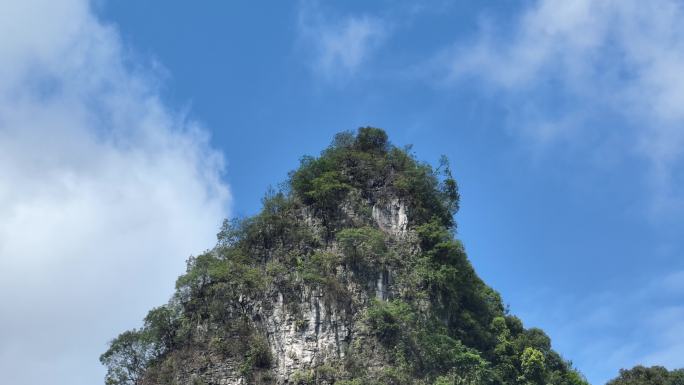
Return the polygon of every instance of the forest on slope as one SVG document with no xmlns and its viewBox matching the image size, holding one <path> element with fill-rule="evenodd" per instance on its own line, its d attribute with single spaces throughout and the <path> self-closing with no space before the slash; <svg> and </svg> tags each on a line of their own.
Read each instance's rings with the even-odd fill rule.
<svg viewBox="0 0 684 385">
<path fill-rule="evenodd" d="M 267 191 L 261 212 L 252 217 L 224 221 L 215 248 L 190 258 L 169 303 L 151 310 L 140 329 L 129 330 L 117 336 L 100 359 L 107 368 L 106 385 L 333 384 L 340 385 L 405 384 L 426 385 L 473 384 L 585 385 L 587 380 L 552 348 L 550 338 L 539 328 L 525 328 L 521 320 L 508 312 L 499 294 L 480 279 L 467 258 L 463 244 L 457 239 L 454 215 L 459 209 L 459 190 L 444 157 L 436 168 L 415 158 L 409 147 L 401 148 L 392 144 L 383 130 L 367 127 L 354 132 L 341 132 L 318 157 L 302 157 L 301 164 L 278 189 Z M 681 384 L 680 372 L 649 376 L 624 371 L 611 385 Z M 663 382 L 642 382 L 656 376 Z"/>
</svg>

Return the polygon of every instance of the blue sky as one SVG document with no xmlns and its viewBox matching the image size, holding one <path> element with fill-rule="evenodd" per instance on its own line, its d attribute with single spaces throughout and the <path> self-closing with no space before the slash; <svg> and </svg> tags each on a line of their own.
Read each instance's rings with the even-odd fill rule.
<svg viewBox="0 0 684 385">
<path fill-rule="evenodd" d="M 10 214 L 0 233 L 0 297 L 14 315 L 0 318 L 0 365 L 3 371 L 37 360 L 42 371 L 10 381 L 18 385 L 45 381 L 45 372 L 58 384 L 93 384 L 103 377 L 96 357 L 119 331 L 137 326 L 148 308 L 166 301 L 187 256 L 210 247 L 221 217 L 256 213 L 266 187 L 283 181 L 302 155 L 319 153 L 337 132 L 368 125 L 385 128 L 396 145 L 412 144 L 417 157 L 435 163 L 443 153 L 451 160 L 462 194 L 458 231 L 479 274 L 496 289 L 526 325 L 542 327 L 552 338 L 555 348 L 597 385 L 616 375 L 618 369 L 640 363 L 684 367 L 684 95 L 684 9 L 678 1 L 551 1 L 431 2 L 397 1 L 316 2 L 223 2 L 137 1 L 34 0 L 7 6 L 0 22 L 0 96 L 0 209 Z M 43 353 L 35 358 L 33 346 L 41 346 Z"/>
</svg>

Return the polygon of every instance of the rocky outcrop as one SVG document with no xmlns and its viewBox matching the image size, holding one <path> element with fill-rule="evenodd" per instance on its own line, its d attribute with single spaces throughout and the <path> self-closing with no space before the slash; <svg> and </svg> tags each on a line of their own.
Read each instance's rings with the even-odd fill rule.
<svg viewBox="0 0 684 385">
<path fill-rule="evenodd" d="M 345 291 L 351 294 L 351 302 L 346 306 L 337 303 L 326 295 L 322 289 L 306 286 L 299 295 L 299 301 L 295 303 L 289 301 L 282 293 L 274 291 L 270 296 L 273 300 L 245 305 L 251 312 L 250 317 L 258 329 L 266 336 L 272 359 L 271 365 L 260 376 L 260 383 L 280 385 L 295 384 L 297 379 L 313 375 L 315 369 L 327 363 L 343 361 L 350 344 L 355 340 L 359 341 L 364 339 L 366 334 L 359 309 L 366 307 L 372 299 L 385 300 L 389 297 L 390 287 L 390 276 L 389 272 L 380 273 L 364 285 L 360 285 L 349 277 L 352 273 L 339 267 L 338 274 L 346 285 Z M 182 360 L 183 370 L 175 370 L 175 385 L 242 385 L 254 383 L 254 379 L 244 375 L 236 361 L 219 357 L 210 352 L 194 354 L 212 358 L 200 360 Z M 326 384 L 325 380 L 317 380 L 316 384 Z M 382 360 L 378 359 L 376 365 L 380 366 Z"/>
<path fill-rule="evenodd" d="M 346 346 L 351 337 L 352 329 L 352 322 L 348 316 L 335 307 L 326 303 L 321 292 L 314 290 L 303 294 L 304 301 L 298 305 L 301 310 L 301 315 L 295 315 L 289 312 L 280 292 L 272 312 L 265 321 L 268 338 L 275 360 L 274 371 L 277 384 L 285 383 L 299 372 L 304 372 L 317 366 L 329 360 L 337 360 L 343 358 Z"/>
<path fill-rule="evenodd" d="M 402 236 L 406 235 L 408 228 L 408 219 L 406 206 L 396 198 L 392 198 L 387 205 L 373 205 L 372 210 L 372 217 L 380 228 L 384 231 L 396 236 Z"/>
</svg>

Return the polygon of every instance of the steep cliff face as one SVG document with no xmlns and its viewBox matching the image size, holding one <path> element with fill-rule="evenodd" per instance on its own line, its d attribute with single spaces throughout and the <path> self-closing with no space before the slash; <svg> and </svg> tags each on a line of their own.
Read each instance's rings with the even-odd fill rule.
<svg viewBox="0 0 684 385">
<path fill-rule="evenodd" d="M 581 376 L 551 348 L 549 338 L 538 329 L 524 329 L 520 320 L 505 311 L 498 294 L 477 277 L 454 233 L 453 215 L 458 208 L 458 191 L 445 161 L 437 170 L 414 159 L 408 152 L 391 145 L 383 131 L 366 127 L 355 134 L 341 133 L 319 158 L 305 157 L 300 168 L 292 173 L 284 191 L 268 192 L 260 215 L 223 224 L 216 248 L 189 259 L 187 272 L 178 279 L 177 290 L 169 304 L 152 310 L 141 329 L 121 334 L 100 359 L 108 368 L 108 384 L 187 385 L 280 384 L 505 384 L 585 384 Z"/>
<path fill-rule="evenodd" d="M 363 312 L 374 301 L 386 301 L 396 296 L 396 289 L 393 284 L 390 269 L 366 267 L 362 272 L 355 273 L 353 268 L 344 264 L 332 265 L 338 291 L 344 292 L 344 298 L 339 298 L 329 292 L 329 288 L 310 278 L 301 278 L 303 282 L 295 292 L 287 290 L 283 291 L 276 281 L 271 282 L 263 289 L 263 295 L 237 298 L 241 310 L 237 317 L 246 317 L 249 323 L 264 336 L 268 351 L 268 363 L 254 371 L 244 368 L 244 356 L 232 357 L 217 352 L 215 339 L 213 344 L 210 330 L 217 325 L 197 325 L 194 333 L 200 346 L 195 345 L 191 354 L 172 358 L 173 373 L 170 377 L 154 369 L 141 382 L 152 384 L 168 384 L 169 377 L 177 385 L 214 384 L 227 385 L 257 383 L 291 384 L 302 383 L 331 384 L 335 382 L 334 365 L 344 365 L 347 354 L 357 354 L 365 350 L 367 354 L 363 364 L 367 369 L 381 371 L 388 355 L 368 331 Z M 383 231 L 385 237 L 396 243 L 408 237 L 406 206 L 394 198 L 389 204 L 372 206 L 372 224 Z M 344 257 L 343 246 L 335 241 L 329 241 L 324 251 L 340 262 Z M 305 223 L 314 232 L 321 231 L 317 219 L 309 218 Z M 354 212 L 348 212 L 347 221 L 358 220 Z M 221 250 L 218 248 L 210 252 L 220 259 Z M 226 339 L 224 343 L 231 344 L 230 336 Z M 321 373 L 320 367 L 331 372 Z M 246 337 L 237 335 L 232 338 Z M 225 304 L 228 308 L 234 304 Z"/>
</svg>

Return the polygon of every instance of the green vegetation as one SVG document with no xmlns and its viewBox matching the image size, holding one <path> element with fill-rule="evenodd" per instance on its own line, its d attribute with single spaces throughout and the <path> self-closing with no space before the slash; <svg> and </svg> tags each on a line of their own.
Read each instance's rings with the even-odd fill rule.
<svg viewBox="0 0 684 385">
<path fill-rule="evenodd" d="M 372 271 L 372 267 L 378 266 L 382 261 L 383 256 L 386 254 L 385 238 L 383 232 L 373 227 L 366 226 L 358 228 L 349 228 L 341 230 L 336 234 L 336 239 L 339 244 L 344 256 L 344 263 L 356 270 L 360 272 L 365 271 Z"/>
<path fill-rule="evenodd" d="M 146 369 L 155 355 L 154 343 L 150 335 L 144 331 L 132 330 L 120 334 L 111 344 L 109 349 L 100 357 L 100 361 L 109 368 L 104 382 L 108 385 L 135 385 L 139 384 L 144 374 Z"/>
<path fill-rule="evenodd" d="M 323 218 L 331 230 L 336 230 L 334 219 L 340 219 L 340 204 L 351 191 L 357 191 L 364 200 L 373 203 L 395 196 L 405 202 L 409 210 L 409 219 L 414 225 L 426 222 L 436 217 L 447 227 L 453 227 L 453 215 L 458 209 L 459 196 L 457 186 L 445 159 L 441 160 L 440 166 L 436 171 L 428 164 L 419 162 L 405 149 L 401 149 L 390 144 L 385 132 L 379 129 L 367 127 L 359 129 L 357 136 L 350 132 L 337 134 L 331 146 L 323 152 L 319 158 L 304 157 L 298 170 L 291 173 L 290 184 L 295 196 L 305 204 L 313 207 Z"/>
<path fill-rule="evenodd" d="M 680 369 L 669 371 L 665 368 L 661 366 L 643 367 L 645 366 L 636 366 L 630 370 L 621 369 L 618 377 L 608 382 L 607 385 L 684 385 L 684 369 Z"/>
<path fill-rule="evenodd" d="M 223 222 L 216 248 L 189 259 L 186 273 L 178 278 L 174 296 L 168 305 L 151 310 L 142 329 L 122 333 L 100 359 L 108 367 L 107 384 L 166 384 L 186 367 L 193 368 L 193 375 L 203 375 L 216 357 L 236 364 L 236 371 L 247 379 L 247 383 L 273 383 L 273 367 L 282 357 L 276 356 L 264 327 L 275 308 L 285 310 L 298 334 L 314 328 L 318 334 L 319 322 L 310 324 L 301 305 L 312 297 L 321 298 L 330 315 L 332 308 L 342 324 L 354 330 L 354 337 L 343 344 L 344 354 L 293 373 L 290 383 L 351 385 L 366 384 L 523 384 L 584 385 L 587 381 L 551 348 L 550 339 L 539 329 L 525 329 L 519 319 L 507 313 L 498 294 L 479 278 L 467 258 L 463 245 L 454 236 L 456 226 L 453 217 L 459 207 L 458 188 L 445 157 L 436 168 L 416 160 L 409 150 L 392 146 L 383 130 L 363 127 L 356 133 L 340 133 L 319 157 L 305 157 L 280 191 L 270 190 L 263 200 L 263 209 L 257 216 Z M 382 232 L 371 215 L 373 206 L 383 207 L 394 201 L 406 207 L 409 229 L 402 237 Z M 377 284 L 385 285 L 386 295 L 376 300 Z"/>
<path fill-rule="evenodd" d="M 263 369 L 269 367 L 272 362 L 271 352 L 266 338 L 260 335 L 253 335 L 250 341 L 248 350 L 245 355 L 245 359 L 241 367 L 241 374 L 246 375 L 251 374 L 252 370 L 259 368 Z"/>
</svg>

